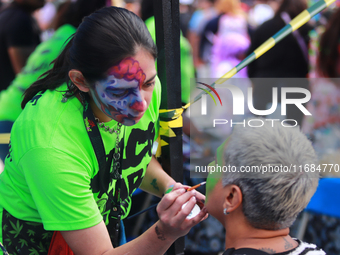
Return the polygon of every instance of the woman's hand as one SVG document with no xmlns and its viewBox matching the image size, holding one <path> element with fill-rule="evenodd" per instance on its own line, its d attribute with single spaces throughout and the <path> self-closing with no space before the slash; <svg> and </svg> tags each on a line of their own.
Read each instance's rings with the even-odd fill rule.
<svg viewBox="0 0 340 255">
<path fill-rule="evenodd" d="M 205 201 L 205 195 L 197 191 L 196 191 L 195 195 L 196 199 L 196 204 L 199 205 L 200 208 L 203 209 Z M 166 192 L 174 189 L 174 185 L 176 184 L 176 189 L 185 188 L 183 189 L 187 190 L 192 187 L 191 186 L 180 184 L 182 183 L 173 183 L 172 185 L 168 186 L 169 187 L 165 189 L 164 194 L 168 193 Z"/>
<path fill-rule="evenodd" d="M 157 255 L 164 254 L 170 245 L 178 238 L 188 233 L 191 228 L 198 223 L 203 220 L 208 216 L 206 209 L 203 207 L 198 215 L 190 219 L 186 219 L 197 202 L 196 197 L 199 193 L 194 190 L 187 192 L 187 187 L 177 182 L 173 187 L 172 191 L 164 195 L 157 207 L 157 211 L 159 216 L 159 221 L 137 238 L 117 248 L 113 249 L 107 229 L 103 221 L 92 227 L 80 230 L 66 231 L 60 231 L 63 237 L 75 254 L 92 255 L 122 255 L 128 253 L 132 255 Z M 187 201 L 188 203 L 182 210 L 182 207 Z"/>
<path fill-rule="evenodd" d="M 196 196 L 204 199 L 205 197 L 201 194 L 194 190 L 187 192 L 188 185 L 187 187 L 179 183 L 175 183 L 173 187 L 172 191 L 164 195 L 157 207 L 157 211 L 160 220 L 157 223 L 155 229 L 158 239 L 165 240 L 170 239 L 174 241 L 178 238 L 187 234 L 192 227 L 198 223 L 203 220 L 208 216 L 207 211 L 205 207 L 201 207 L 201 211 L 198 215 L 191 219 L 186 219 L 197 202 Z M 182 205 L 188 202 L 186 206 L 182 209 Z"/>
</svg>

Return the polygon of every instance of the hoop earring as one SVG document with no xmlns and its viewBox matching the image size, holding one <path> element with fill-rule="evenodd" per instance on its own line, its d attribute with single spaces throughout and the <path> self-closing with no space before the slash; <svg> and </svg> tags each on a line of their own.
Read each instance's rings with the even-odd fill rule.
<svg viewBox="0 0 340 255">
<path fill-rule="evenodd" d="M 224 208 L 223 213 L 224 215 L 228 215 L 229 213 L 228 211 L 227 213 L 227 208 Z"/>
</svg>

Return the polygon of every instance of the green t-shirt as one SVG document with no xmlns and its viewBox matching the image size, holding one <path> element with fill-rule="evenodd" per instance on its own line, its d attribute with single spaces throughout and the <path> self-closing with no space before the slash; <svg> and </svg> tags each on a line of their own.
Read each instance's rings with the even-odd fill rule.
<svg viewBox="0 0 340 255">
<path fill-rule="evenodd" d="M 190 101 L 190 91 L 191 87 L 190 79 L 195 78 L 195 71 L 193 63 L 193 59 L 191 47 L 187 39 L 181 34 L 180 35 L 180 54 L 181 76 L 181 98 L 182 102 L 186 104 Z M 156 37 L 155 18 L 151 17 L 145 21 L 145 23 L 154 41 L 155 43 L 156 41 Z M 157 64 L 156 67 L 157 69 Z"/>
<path fill-rule="evenodd" d="M 38 79 L 38 77 L 51 68 L 50 64 L 59 54 L 64 44 L 69 37 L 77 31 L 73 26 L 66 24 L 59 28 L 50 39 L 38 45 L 34 52 L 29 57 L 25 66 L 12 82 L 10 86 L 5 90 L 1 91 L 0 96 L 0 121 L 15 121 L 21 112 L 21 104 L 23 92 L 34 82 Z"/>
<path fill-rule="evenodd" d="M 6 159 L 4 172 L 0 176 L 0 215 L 3 207 L 11 216 L 25 221 L 42 223 L 45 230 L 74 230 L 87 228 L 95 225 L 104 219 L 104 223 L 108 224 L 109 220 L 108 216 L 112 207 L 110 199 L 114 195 L 116 181 L 112 179 L 104 180 L 105 186 L 99 186 L 98 163 L 83 120 L 83 107 L 77 98 L 70 98 L 66 103 L 61 103 L 66 84 L 54 91 L 47 90 L 44 94 L 37 94 L 27 105 L 14 124 L 11 133 L 10 152 Z M 152 145 L 158 134 L 158 123 L 161 89 L 159 79 L 157 78 L 150 105 L 144 115 L 138 123 L 132 126 L 122 126 L 120 134 L 120 142 L 123 138 L 124 148 L 122 162 L 122 175 L 124 180 L 121 189 L 121 197 L 122 219 L 126 217 L 130 211 L 132 193 L 139 187 L 152 156 Z M 107 155 L 116 146 L 116 133 L 112 134 L 99 127 Z M 6 234 L 3 229 L 3 239 L 9 236 L 16 239 L 7 226 Z M 114 119 L 104 125 L 114 128 L 118 125 Z"/>
</svg>

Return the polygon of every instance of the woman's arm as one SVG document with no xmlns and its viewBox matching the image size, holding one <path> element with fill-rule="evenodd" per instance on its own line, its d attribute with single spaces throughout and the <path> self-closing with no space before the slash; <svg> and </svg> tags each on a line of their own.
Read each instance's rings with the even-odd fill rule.
<svg viewBox="0 0 340 255">
<path fill-rule="evenodd" d="M 72 231 L 65 231 L 61 232 L 65 240 L 75 254 L 90 255 L 118 255 L 122 254 L 137 255 L 163 255 L 173 242 L 178 238 L 188 233 L 191 228 L 207 216 L 205 208 L 194 218 L 190 220 L 186 219 L 196 202 L 195 195 L 196 191 L 187 192 L 180 184 L 175 184 L 173 191 L 165 195 L 157 207 L 157 211 L 160 219 L 156 223 L 140 236 L 132 241 L 114 249 L 112 246 L 106 227 L 103 222 L 93 227 L 87 229 Z M 181 209 L 183 204 L 188 201 L 188 205 Z"/>
<path fill-rule="evenodd" d="M 141 184 L 140 188 L 145 191 L 151 194 L 155 195 L 161 198 L 169 186 L 173 185 L 176 183 L 174 179 L 169 176 L 162 168 L 162 167 L 154 156 L 153 156 L 146 170 L 146 173 L 144 178 Z"/>
<path fill-rule="evenodd" d="M 161 198 L 166 191 L 172 185 L 176 184 L 176 183 L 175 180 L 168 175 L 162 168 L 158 161 L 153 156 L 147 168 L 145 176 L 141 184 L 140 188 L 145 191 Z M 202 208 L 204 205 L 205 200 L 205 196 L 199 192 L 196 192 L 196 198 L 198 202 L 198 205 Z M 188 188 L 190 187 L 185 185 L 178 183 L 177 184 L 183 187 L 184 188 Z"/>
</svg>

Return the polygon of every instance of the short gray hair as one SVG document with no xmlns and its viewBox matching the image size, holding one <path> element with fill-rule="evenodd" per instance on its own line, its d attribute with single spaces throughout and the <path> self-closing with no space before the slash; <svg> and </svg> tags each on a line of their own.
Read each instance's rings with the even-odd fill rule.
<svg viewBox="0 0 340 255">
<path fill-rule="evenodd" d="M 318 183 L 318 172 L 304 171 L 304 165 L 309 167 L 317 162 L 317 158 L 311 143 L 306 137 L 298 128 L 290 127 L 284 127 L 278 122 L 274 123 L 266 121 L 262 119 L 264 124 L 262 127 L 238 127 L 234 129 L 224 153 L 224 160 L 226 165 L 236 166 L 238 170 L 242 166 L 286 166 L 286 170 L 290 168 L 290 172 L 268 172 L 264 174 L 261 172 L 242 172 L 240 171 L 223 173 L 223 186 L 234 184 L 240 187 L 243 195 L 243 212 L 247 220 L 253 228 L 272 230 L 283 229 L 291 226 L 299 213 L 306 207 L 309 201 L 316 190 Z"/>
</svg>

